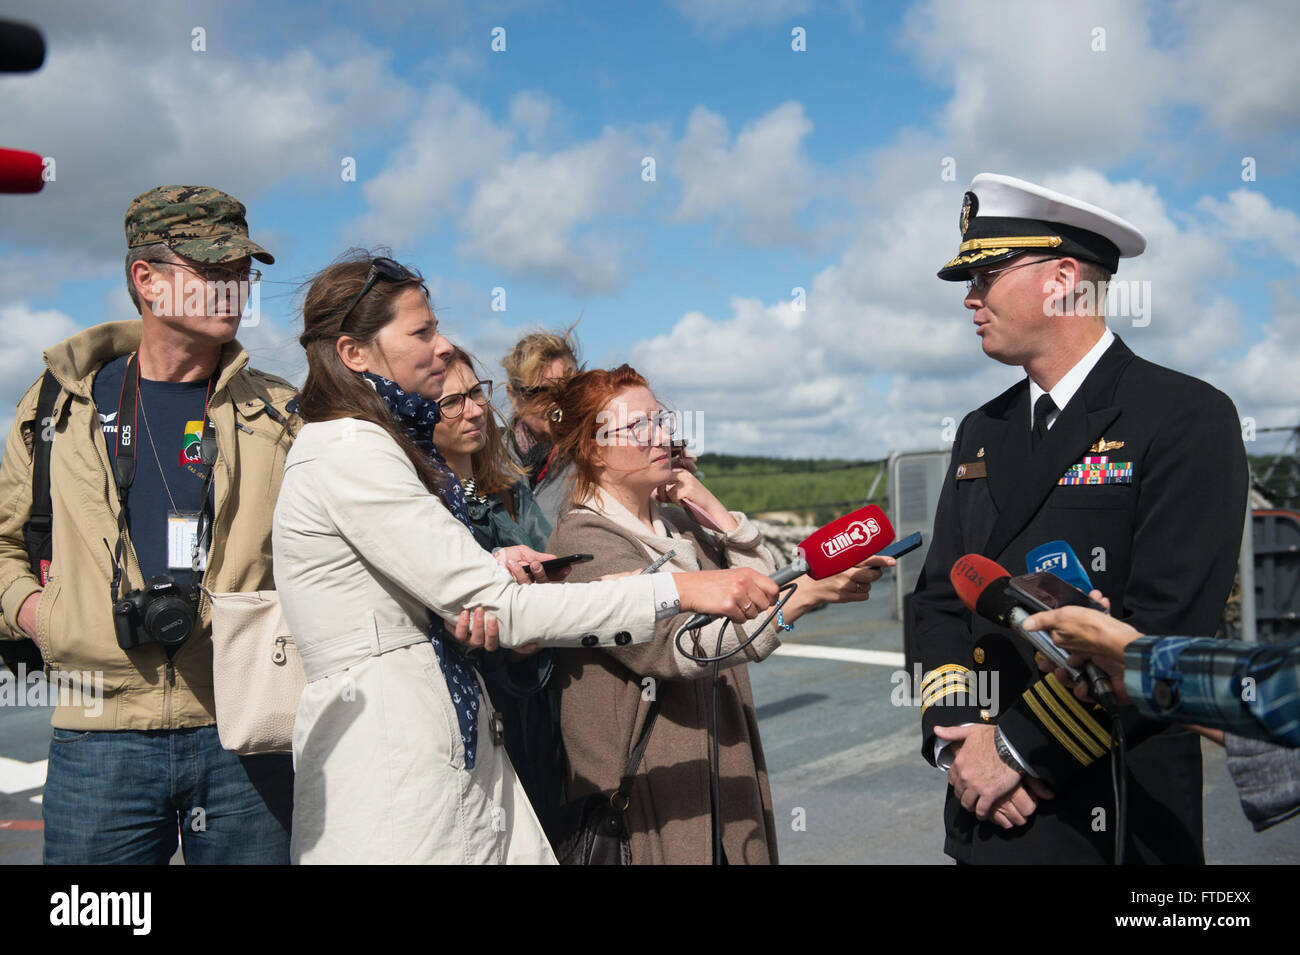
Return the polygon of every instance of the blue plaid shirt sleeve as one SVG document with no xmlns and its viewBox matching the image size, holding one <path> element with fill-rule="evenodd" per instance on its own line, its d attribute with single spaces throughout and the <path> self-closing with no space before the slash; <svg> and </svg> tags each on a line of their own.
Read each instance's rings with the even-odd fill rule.
<svg viewBox="0 0 1300 955">
<path fill-rule="evenodd" d="M 1271 645 L 1206 638 L 1144 636 L 1129 644 L 1125 652 L 1125 688 L 1143 716 L 1225 729 L 1241 736 L 1300 747 L 1300 641 Z"/>
</svg>

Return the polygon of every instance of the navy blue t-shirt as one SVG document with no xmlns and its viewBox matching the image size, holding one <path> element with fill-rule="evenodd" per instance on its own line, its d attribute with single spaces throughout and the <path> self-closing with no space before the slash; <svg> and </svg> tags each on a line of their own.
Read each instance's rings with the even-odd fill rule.
<svg viewBox="0 0 1300 955">
<path fill-rule="evenodd" d="M 193 581 L 186 554 L 186 570 L 173 570 L 168 567 L 167 517 L 175 502 L 175 510 L 196 513 L 200 510 L 204 472 L 199 449 L 208 381 L 177 383 L 140 380 L 138 409 L 119 408 L 124 374 L 129 356 L 121 356 L 104 364 L 94 380 L 93 396 L 109 452 L 110 482 L 116 483 L 115 467 L 119 419 L 135 420 L 136 440 L 136 473 L 128 497 L 126 515 L 129 536 L 145 579 L 158 575 L 171 575 L 180 587 L 188 589 Z"/>
</svg>

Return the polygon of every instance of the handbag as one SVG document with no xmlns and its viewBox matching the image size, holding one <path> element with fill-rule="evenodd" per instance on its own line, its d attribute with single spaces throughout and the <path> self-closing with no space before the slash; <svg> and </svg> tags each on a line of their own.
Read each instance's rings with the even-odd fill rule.
<svg viewBox="0 0 1300 955">
<path fill-rule="evenodd" d="M 215 593 L 203 588 L 210 601 L 213 654 L 213 683 L 218 733 L 222 748 L 243 755 L 292 752 L 292 736 L 296 712 L 306 681 L 298 649 L 294 643 L 275 591 Z"/>
<path fill-rule="evenodd" d="M 646 748 L 658 711 L 657 698 L 648 709 L 644 728 L 626 766 L 617 789 L 610 793 L 598 793 L 566 804 L 561 811 L 561 835 L 556 844 L 555 853 L 558 861 L 565 865 L 631 865 L 631 859 L 626 822 L 626 814 L 635 777 Z"/>
</svg>

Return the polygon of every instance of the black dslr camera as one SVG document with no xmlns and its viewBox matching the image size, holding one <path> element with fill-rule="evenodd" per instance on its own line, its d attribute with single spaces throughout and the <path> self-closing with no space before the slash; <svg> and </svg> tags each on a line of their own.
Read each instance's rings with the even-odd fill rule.
<svg viewBox="0 0 1300 955">
<path fill-rule="evenodd" d="M 197 602 L 193 592 L 187 593 L 181 590 L 170 576 L 160 575 L 148 580 L 144 588 L 126 594 L 113 605 L 114 623 L 118 644 L 124 650 L 131 650 L 148 643 L 159 643 L 172 648 L 180 646 L 193 632 L 197 618 Z"/>
</svg>

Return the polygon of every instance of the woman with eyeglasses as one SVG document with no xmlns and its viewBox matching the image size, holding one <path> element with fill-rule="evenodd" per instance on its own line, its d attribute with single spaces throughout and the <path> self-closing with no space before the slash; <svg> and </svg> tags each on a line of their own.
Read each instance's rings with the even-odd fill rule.
<svg viewBox="0 0 1300 955">
<path fill-rule="evenodd" d="M 691 615 L 683 613 L 658 622 L 654 639 L 638 646 L 579 649 L 557 654 L 555 682 L 560 692 L 561 731 L 568 762 L 568 798 L 573 801 L 615 789 L 639 743 L 645 743 L 625 815 L 633 864 L 704 864 L 712 860 L 712 774 L 716 769 L 721 806 L 723 859 L 730 864 L 777 862 L 775 824 L 747 665 L 765 659 L 780 644 L 779 633 L 820 602 L 866 601 L 872 584 L 893 559 L 876 557 L 836 577 L 817 582 L 803 576 L 771 628 L 758 632 L 757 625 L 714 622 L 683 638 L 684 654 L 674 638 Z M 663 410 L 642 376 L 625 364 L 611 371 L 595 370 L 577 375 L 557 391 L 556 445 L 574 464 L 573 508 L 560 519 L 549 543 L 557 553 L 593 553 L 596 561 L 575 566 L 572 580 L 592 580 L 602 575 L 633 571 L 671 553 L 665 568 L 677 574 L 732 566 L 770 573 L 776 566 L 756 527 L 740 512 L 727 510 L 701 480 L 670 456 L 678 416 Z M 714 666 L 690 658 L 726 655 L 714 693 Z M 716 704 L 718 759 L 710 751 L 711 715 Z"/>
<path fill-rule="evenodd" d="M 442 418 L 433 431 L 433 441 L 462 485 L 475 538 L 488 551 L 522 544 L 543 552 L 552 529 L 535 500 L 521 469 L 511 461 L 492 402 L 492 382 L 481 377 L 470 354 L 454 346 L 447 365 L 443 396 L 438 403 Z M 505 750 L 544 829 L 551 833 L 562 795 L 558 711 L 549 683 L 553 669 L 552 650 L 533 647 L 529 653 L 501 648 L 480 655 L 475 663 L 483 676 L 494 710 L 502 716 Z"/>
<path fill-rule="evenodd" d="M 567 508 L 567 493 L 570 482 L 571 465 L 556 453 L 552 436 L 553 389 L 579 371 L 578 346 L 571 326 L 562 333 L 536 332 L 523 336 L 501 360 L 507 376 L 507 394 L 514 412 L 508 427 L 510 453 L 528 477 L 532 491 L 548 521 L 553 525 Z"/>
<path fill-rule="evenodd" d="M 302 341 L 309 370 L 295 409 L 305 423 L 288 458 L 273 524 L 274 573 L 280 600 L 307 678 L 294 726 L 295 792 L 291 858 L 298 862 L 450 863 L 553 862 L 555 857 L 501 746 L 501 729 L 483 704 L 482 686 L 468 655 L 506 646 L 634 645 L 651 638 L 664 604 L 748 620 L 776 597 L 773 583 L 751 571 L 672 576 L 660 574 L 580 585 L 532 586 L 524 581 L 545 579 L 537 551 L 523 545 L 488 554 L 475 539 L 463 492 L 432 441 L 452 348 L 441 336 L 421 276 L 388 258 L 352 253 L 315 275 L 304 298 Z"/>
</svg>

